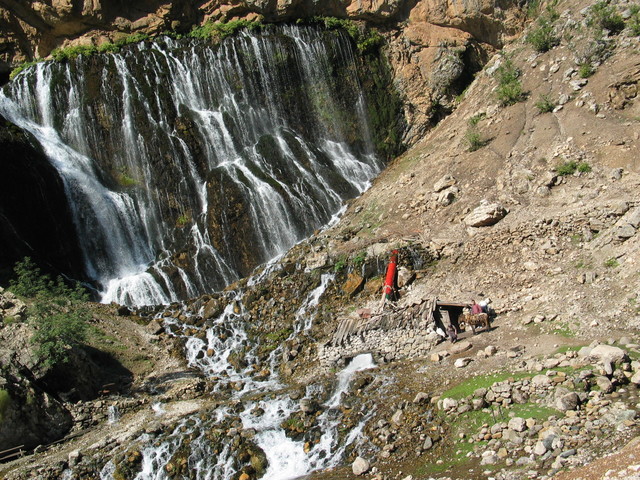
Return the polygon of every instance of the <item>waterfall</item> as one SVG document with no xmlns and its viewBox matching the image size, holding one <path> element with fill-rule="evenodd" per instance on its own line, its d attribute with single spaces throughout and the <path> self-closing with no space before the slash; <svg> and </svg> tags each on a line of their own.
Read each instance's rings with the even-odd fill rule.
<svg viewBox="0 0 640 480">
<path fill-rule="evenodd" d="M 366 117 L 366 101 L 360 84 L 351 41 L 345 33 L 305 27 L 270 27 L 261 33 L 244 32 L 214 45 L 201 41 L 162 38 L 130 47 L 119 53 L 80 57 L 67 63 L 42 62 L 24 71 L 0 92 L 0 114 L 36 136 L 63 180 L 83 254 L 86 272 L 102 293 L 102 301 L 134 305 L 167 303 L 219 289 L 245 275 L 256 266 L 280 254 L 330 220 L 346 199 L 363 192 L 382 166 L 375 154 Z"/>
</svg>

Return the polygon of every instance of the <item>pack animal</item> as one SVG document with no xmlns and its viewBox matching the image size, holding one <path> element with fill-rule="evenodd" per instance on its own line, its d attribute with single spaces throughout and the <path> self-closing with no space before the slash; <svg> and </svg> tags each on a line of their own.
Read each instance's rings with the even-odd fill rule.
<svg viewBox="0 0 640 480">
<path fill-rule="evenodd" d="M 462 313 L 458 318 L 458 323 L 461 329 L 466 328 L 467 325 L 471 327 L 474 336 L 476 332 L 476 327 L 483 327 L 484 330 L 490 330 L 491 326 L 489 317 L 487 313 L 471 314 L 473 313 Z"/>
</svg>

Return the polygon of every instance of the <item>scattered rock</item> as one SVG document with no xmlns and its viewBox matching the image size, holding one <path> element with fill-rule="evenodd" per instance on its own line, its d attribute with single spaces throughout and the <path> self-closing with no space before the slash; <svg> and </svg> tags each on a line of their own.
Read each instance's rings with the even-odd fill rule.
<svg viewBox="0 0 640 480">
<path fill-rule="evenodd" d="M 352 465 L 352 471 L 354 475 L 359 476 L 365 474 L 370 469 L 370 465 L 369 461 L 361 457 L 357 457 L 354 461 Z"/>
</svg>

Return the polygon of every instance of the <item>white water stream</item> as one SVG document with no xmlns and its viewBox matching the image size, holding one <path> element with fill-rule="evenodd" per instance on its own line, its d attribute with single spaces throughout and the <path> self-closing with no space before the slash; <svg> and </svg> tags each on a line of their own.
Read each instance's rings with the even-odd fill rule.
<svg viewBox="0 0 640 480">
<path fill-rule="evenodd" d="M 208 328 L 204 339 L 178 332 L 174 334 L 185 337 L 188 362 L 211 377 L 219 379 L 220 387 L 235 382 L 245 386 L 238 391 L 220 390 L 227 393 L 230 403 L 183 419 L 171 432 L 157 437 L 143 436 L 135 442 L 143 445 L 141 470 L 135 480 L 162 480 L 173 478 L 169 473 L 171 460 L 182 449 L 188 448 L 188 478 L 199 480 L 231 480 L 239 472 L 238 452 L 233 445 L 246 432 L 250 432 L 251 443 L 263 451 L 268 465 L 260 479 L 265 480 L 288 480 L 298 478 L 317 470 L 336 467 L 343 461 L 346 450 L 360 441 L 363 428 L 373 412 L 359 412 L 357 424 L 347 432 L 339 428 L 345 419 L 339 405 L 356 372 L 376 367 L 369 353 L 357 356 L 337 375 L 333 388 L 328 392 L 320 382 L 307 385 L 303 398 L 294 402 L 275 372 L 280 354 L 276 349 L 268 362 L 274 368 L 268 378 L 255 379 L 256 373 L 250 366 L 255 360 L 253 353 L 256 346 L 248 344 L 241 294 L 229 294 L 225 310 Z M 292 336 L 308 330 L 312 325 L 320 299 L 333 280 L 333 275 L 323 275 L 318 286 L 309 292 L 295 315 L 296 329 Z M 300 436 L 288 436 L 283 424 L 300 418 L 313 420 L 307 432 Z M 245 351 L 246 368 L 234 368 L 228 358 L 239 349 Z M 101 472 L 100 480 L 114 480 L 115 464 L 108 461 Z M 207 435 L 218 430 L 227 437 L 214 449 Z M 317 413 L 307 416 L 301 408 L 302 401 L 311 404 Z M 164 408 L 156 403 L 153 408 L 160 419 L 164 414 Z M 179 325 L 173 320 L 167 324 L 174 332 Z M 184 325 L 184 333 L 194 326 Z"/>
</svg>

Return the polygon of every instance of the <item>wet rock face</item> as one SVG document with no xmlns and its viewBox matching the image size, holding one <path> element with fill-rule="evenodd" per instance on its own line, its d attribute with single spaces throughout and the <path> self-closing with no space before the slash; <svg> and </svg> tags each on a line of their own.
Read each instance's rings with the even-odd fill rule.
<svg viewBox="0 0 640 480">
<path fill-rule="evenodd" d="M 72 427 L 72 416 L 65 407 L 56 399 L 42 390 L 33 382 L 21 373 L 16 371 L 4 371 L 0 377 L 0 450 L 5 450 L 22 445 L 27 449 L 33 448 L 41 444 L 47 444 L 60 438 Z"/>
<path fill-rule="evenodd" d="M 63 271 L 79 279 L 82 271 L 81 259 L 62 181 L 56 171 L 50 164 L 37 144 L 25 133 L 0 116 L 0 148 L 3 152 L 0 161 L 0 189 L 2 193 L 0 200 L 0 276 L 9 275 L 14 264 L 29 255 L 45 268 L 53 270 L 56 274 Z"/>
</svg>

